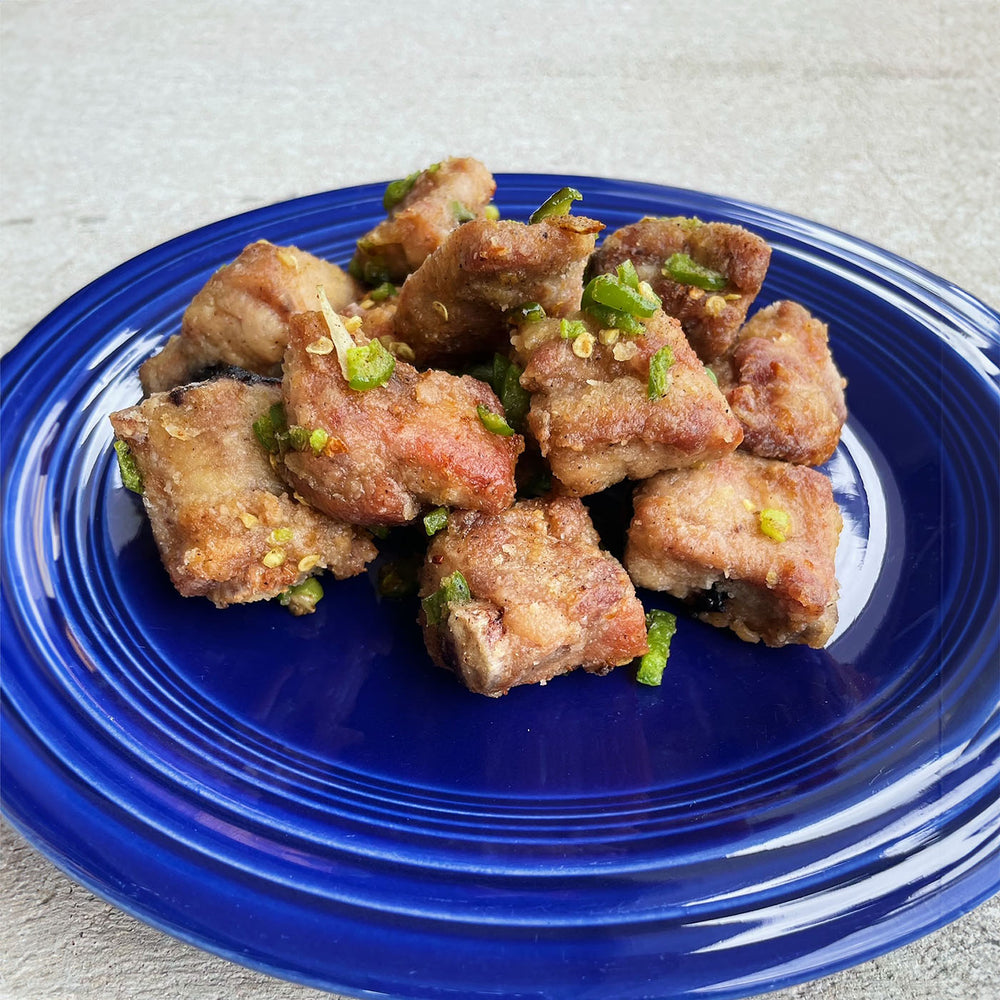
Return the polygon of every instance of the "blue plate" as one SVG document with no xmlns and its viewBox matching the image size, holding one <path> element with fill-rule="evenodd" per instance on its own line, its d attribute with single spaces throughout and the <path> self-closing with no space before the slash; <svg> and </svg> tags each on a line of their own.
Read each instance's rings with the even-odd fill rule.
<svg viewBox="0 0 1000 1000">
<path fill-rule="evenodd" d="M 91 284 L 42 321 L 3 361 L 3 806 L 16 827 L 69 874 L 127 911 L 187 941 L 279 976 L 362 996 L 568 998 L 739 997 L 815 977 L 891 949 L 956 917 L 1000 888 L 998 774 L 998 463 L 1000 316 L 970 296 L 910 264 L 842 234 L 772 210 L 683 190 L 583 177 L 500 175 L 497 202 L 504 216 L 522 218 L 565 182 L 584 192 L 577 209 L 616 227 L 649 212 L 743 223 L 769 240 L 775 252 L 760 304 L 793 297 L 830 324 L 833 352 L 848 380 L 849 425 L 829 468 L 846 521 L 840 552 L 841 626 L 826 650 L 762 648 L 693 621 L 682 620 L 662 688 L 638 686 L 629 667 L 599 679 L 581 672 L 493 700 L 469 694 L 424 654 L 412 602 L 379 600 L 369 574 L 330 587 L 316 614 L 299 620 L 272 604 L 218 609 L 175 595 L 161 567 L 139 503 L 119 485 L 107 414 L 138 399 L 137 366 L 175 330 L 185 305 L 215 269 L 259 236 L 347 262 L 355 240 L 382 215 L 380 184 L 297 199 L 220 222 L 149 251 Z M 629 515 L 626 491 L 594 502 L 612 545 Z"/>
</svg>

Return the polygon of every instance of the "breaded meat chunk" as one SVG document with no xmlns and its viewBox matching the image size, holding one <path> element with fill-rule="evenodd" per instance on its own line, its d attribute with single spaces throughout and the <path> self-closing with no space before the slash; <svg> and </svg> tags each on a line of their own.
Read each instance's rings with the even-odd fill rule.
<svg viewBox="0 0 1000 1000">
<path fill-rule="evenodd" d="M 349 268 L 351 274 L 370 285 L 388 282 L 400 283 L 414 270 L 462 223 L 481 216 L 493 197 L 496 186 L 493 176 L 481 162 L 472 157 L 446 159 L 389 185 L 383 198 L 388 217 L 359 240 Z"/>
<path fill-rule="evenodd" d="M 395 336 L 413 349 L 417 365 L 444 364 L 508 350 L 509 334 L 505 313 L 529 302 L 540 304 L 548 316 L 566 316 L 579 307 L 584 269 L 603 224 L 580 216 L 565 215 L 530 224 L 512 220 L 476 220 L 459 227 L 407 280 L 400 291 L 395 321 Z"/>
<path fill-rule="evenodd" d="M 518 685 L 540 683 L 579 667 L 601 675 L 647 651 L 644 611 L 620 562 L 603 550 L 584 504 L 573 498 L 522 500 L 500 514 L 452 512 L 445 530 L 433 537 L 420 576 L 421 622 L 429 655 L 437 665 L 453 671 L 471 691 L 495 697 Z"/>
<path fill-rule="evenodd" d="M 227 375 L 153 394 L 138 405 L 113 413 L 110 418 L 118 441 L 126 444 L 141 476 L 143 501 L 161 557 L 175 588 L 184 596 L 205 596 L 218 607 L 273 598 L 326 569 L 339 579 L 358 574 L 377 553 L 367 532 L 328 517 L 293 498 L 254 436 L 253 422 L 280 399 L 280 383 L 254 376 L 240 378 Z"/>
<path fill-rule="evenodd" d="M 731 628 L 743 640 L 777 646 L 800 642 L 819 649 L 830 637 L 837 623 L 838 585 L 835 576 L 835 558 L 842 521 L 828 478 L 813 468 L 762 458 L 740 451 L 721 460 L 696 468 L 662 473 L 638 487 L 634 497 L 634 515 L 627 536 L 625 564 L 636 586 L 669 593 L 688 602 L 697 617 L 715 626 Z"/>
<path fill-rule="evenodd" d="M 645 217 L 610 234 L 595 254 L 590 269 L 594 273 L 611 273 L 626 260 L 631 260 L 641 280 L 646 280 L 662 301 L 664 311 L 678 318 L 692 347 L 703 362 L 710 363 L 729 350 L 765 278 L 770 259 L 770 248 L 762 238 L 736 225 L 685 218 Z"/>
<path fill-rule="evenodd" d="M 525 442 L 502 423 L 502 406 L 489 386 L 476 379 L 435 370 L 421 372 L 397 358 L 389 380 L 370 389 L 351 389 L 330 339 L 331 329 L 322 313 L 303 313 L 292 318 L 284 368 L 283 391 L 287 423 L 305 429 L 310 439 L 319 430 L 322 447 L 283 450 L 283 475 L 296 491 L 331 516 L 362 525 L 397 525 L 413 520 L 425 506 L 442 506 L 498 512 L 513 503 L 515 490 L 514 470 Z M 500 433 L 488 429 L 487 422 L 499 427 Z"/>
<path fill-rule="evenodd" d="M 831 356 L 826 325 L 813 317 L 801 304 L 781 300 L 757 312 L 743 327 L 733 350 L 713 365 L 719 384 L 744 431 L 743 448 L 757 455 L 808 465 L 820 465 L 834 453 L 846 418 L 845 383 Z"/>
<path fill-rule="evenodd" d="M 140 367 L 140 379 L 145 393 L 163 391 L 191 380 L 212 367 L 234 366 L 266 376 L 278 376 L 287 337 L 287 322 L 291 313 L 317 308 L 317 287 L 321 285 L 334 308 L 340 308 L 360 297 L 363 287 L 338 266 L 292 246 L 277 246 L 263 239 L 247 246 L 236 259 L 218 270 L 195 296 L 182 317 L 181 332 L 170 338 L 164 348 Z"/>
<path fill-rule="evenodd" d="M 520 384 L 531 393 L 527 427 L 561 486 L 560 492 L 580 496 L 594 494 L 624 479 L 643 479 L 665 469 L 683 467 L 716 459 L 733 451 L 741 443 L 741 430 L 719 390 L 686 341 L 678 321 L 658 310 L 645 324 L 645 334 L 632 337 L 601 328 L 584 313 L 567 322 L 549 319 L 521 324 L 512 338 L 515 360 L 524 367 Z M 651 387 L 651 368 L 660 370 L 661 384 Z"/>
</svg>

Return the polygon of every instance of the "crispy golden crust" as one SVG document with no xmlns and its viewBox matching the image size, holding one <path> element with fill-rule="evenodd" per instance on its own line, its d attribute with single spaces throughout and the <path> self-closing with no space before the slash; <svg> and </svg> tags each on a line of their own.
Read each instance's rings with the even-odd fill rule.
<svg viewBox="0 0 1000 1000">
<path fill-rule="evenodd" d="M 600 326 L 582 315 L 594 340 L 589 356 L 581 357 L 581 342 L 561 338 L 558 319 L 524 324 L 512 339 L 517 360 L 525 367 L 520 383 L 532 394 L 527 426 L 565 493 L 581 496 L 596 493 L 626 478 L 642 479 L 668 468 L 682 467 L 721 457 L 738 447 L 742 431 L 718 389 L 687 343 L 677 321 L 658 311 L 645 325 L 645 335 L 619 338 L 613 343 L 602 343 Z M 664 346 L 674 353 L 665 395 L 652 401 L 648 396 L 650 358 Z"/>
<path fill-rule="evenodd" d="M 827 327 L 800 305 L 789 301 L 779 301 L 757 312 L 743 327 L 733 350 L 713 366 L 722 389 L 744 432 L 743 448 L 755 454 L 807 465 L 820 465 L 834 453 L 846 416 L 844 392 L 846 381 L 837 370 L 829 350 Z"/>
<path fill-rule="evenodd" d="M 482 163 L 472 158 L 449 158 L 436 165 L 435 169 L 422 171 L 405 197 L 389 211 L 388 217 L 359 240 L 351 268 L 354 273 L 399 283 L 422 263 L 468 215 L 480 217 L 494 195 L 496 185 L 492 175 Z"/>
<path fill-rule="evenodd" d="M 262 239 L 246 247 L 234 261 L 218 270 L 194 298 L 183 315 L 180 334 L 171 337 L 163 350 L 140 366 L 140 379 L 146 394 L 181 385 L 213 366 L 230 365 L 263 375 L 278 376 L 287 336 L 287 321 L 292 313 L 317 307 L 317 286 L 322 286 L 335 310 L 359 297 L 362 287 L 338 266 L 293 247 L 278 247 Z"/>
<path fill-rule="evenodd" d="M 665 312 L 678 318 L 692 347 L 703 362 L 710 363 L 725 353 L 731 346 L 750 306 L 761 288 L 770 260 L 770 248 L 762 238 L 740 227 L 724 223 L 697 223 L 693 220 L 646 217 L 609 235 L 594 256 L 591 267 L 594 273 L 613 272 L 624 260 L 631 260 L 642 280 L 646 280 L 661 298 Z M 674 253 L 687 253 L 695 262 L 725 275 L 727 286 L 716 293 L 676 282 L 662 274 L 663 262 Z"/>
<path fill-rule="evenodd" d="M 636 491 L 624 562 L 636 585 L 690 599 L 698 617 L 714 625 L 730 628 L 747 641 L 763 640 L 770 647 L 800 642 L 819 648 L 830 638 L 837 621 L 835 556 L 842 523 L 829 480 L 815 469 L 738 453 L 696 469 L 665 472 L 647 481 Z M 789 523 L 778 532 L 786 537 L 782 542 L 762 531 L 761 511 L 783 511 Z"/>
<path fill-rule="evenodd" d="M 245 381 L 224 377 L 151 395 L 140 404 L 110 415 L 116 437 L 128 444 L 143 479 L 143 500 L 164 566 L 177 590 L 184 596 L 205 596 L 218 606 L 269 599 L 327 568 L 339 579 L 360 573 L 377 552 L 367 534 L 293 500 L 252 433 L 252 422 L 280 398 L 280 385 L 268 380 Z"/>
<path fill-rule="evenodd" d="M 364 392 L 351 389 L 343 378 L 335 352 L 323 355 L 309 353 L 308 346 L 329 333 L 321 313 L 307 313 L 292 317 L 283 386 L 288 422 L 313 430 L 320 428 L 330 435 L 322 455 L 306 451 L 285 453 L 283 474 L 301 495 L 332 516 L 359 524 L 402 524 L 415 518 L 424 506 L 446 506 L 497 512 L 514 502 L 514 469 L 524 441 L 519 435 L 504 437 L 487 430 L 477 414 L 477 405 L 502 414 L 502 407 L 490 387 L 478 380 L 437 371 L 420 372 L 398 359 L 393 375 L 387 384 Z"/>
<path fill-rule="evenodd" d="M 429 654 L 437 665 L 454 671 L 471 691 L 492 696 L 504 695 L 512 686 L 542 682 L 578 667 L 601 674 L 647 651 L 644 613 L 627 574 L 615 558 L 600 548 L 598 536 L 582 503 L 572 498 L 521 501 L 498 516 L 464 512 L 450 515 L 447 529 L 434 537 L 421 573 L 421 597 L 433 594 L 447 575 L 460 570 L 469 585 L 472 601 L 450 604 L 438 625 L 429 623 L 423 610 L 420 617 Z"/>
<path fill-rule="evenodd" d="M 395 320 L 395 335 L 414 350 L 417 365 L 441 364 L 509 349 L 509 332 L 504 313 L 527 302 L 539 302 L 549 316 L 566 316 L 580 305 L 583 272 L 603 224 L 578 216 L 561 216 L 530 225 L 510 220 L 475 220 L 460 227 L 407 279 L 400 292 Z"/>
</svg>

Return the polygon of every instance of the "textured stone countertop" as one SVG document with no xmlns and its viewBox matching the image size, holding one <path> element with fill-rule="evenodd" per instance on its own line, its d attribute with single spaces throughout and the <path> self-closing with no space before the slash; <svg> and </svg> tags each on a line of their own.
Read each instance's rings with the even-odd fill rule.
<svg viewBox="0 0 1000 1000">
<path fill-rule="evenodd" d="M 85 2 L 0 2 L 2 127 L 0 131 L 0 350 L 8 350 L 56 305 L 92 279 L 149 247 L 214 220 L 289 197 L 398 176 L 448 154 L 474 155 L 496 172 L 566 172 L 650 181 L 731 196 L 813 219 L 895 252 L 954 282 L 994 307 L 1000 305 L 1000 83 L 997 58 L 1000 10 L 996 0 L 852 0 L 728 2 L 687 5 L 569 2 L 465 5 L 439 0 L 360 6 L 343 2 Z M 65 876 L 3 823 L 0 997 L 10 1000 L 304 999 L 328 994 L 261 975 L 174 940 L 109 906 Z M 941 930 L 857 967 L 771 994 L 772 1000 L 984 1000 L 1000 995 L 1000 902 L 995 897 Z"/>
</svg>

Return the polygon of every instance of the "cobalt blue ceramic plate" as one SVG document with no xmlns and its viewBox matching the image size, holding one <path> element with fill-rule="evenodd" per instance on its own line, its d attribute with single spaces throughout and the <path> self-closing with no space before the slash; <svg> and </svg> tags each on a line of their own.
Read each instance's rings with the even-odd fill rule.
<svg viewBox="0 0 1000 1000">
<path fill-rule="evenodd" d="M 469 694 L 424 655 L 412 602 L 379 600 L 369 575 L 329 586 L 316 614 L 299 620 L 272 604 L 219 610 L 170 589 L 136 498 L 119 485 L 107 413 L 138 400 L 137 366 L 175 330 L 184 306 L 214 270 L 259 236 L 347 262 L 356 239 L 382 215 L 380 184 L 294 200 L 220 222 L 147 252 L 85 288 L 48 317 L 3 360 L 3 804 L 13 822 L 64 870 L 120 907 L 181 938 L 277 975 L 361 996 L 566 998 L 741 997 L 818 976 L 893 948 L 958 916 L 998 889 L 998 467 L 1000 316 L 966 294 L 910 264 L 852 238 L 779 212 L 683 190 L 587 177 L 500 175 L 497 202 L 504 216 L 522 218 L 565 182 L 584 192 L 578 210 L 616 227 L 649 212 L 733 221 L 761 233 L 775 249 L 761 304 L 793 297 L 830 324 L 833 352 L 848 380 L 849 426 L 829 469 L 843 513 L 841 626 L 827 649 L 765 649 L 692 621 L 681 621 L 662 688 L 638 686 L 629 667 L 600 678 L 578 673 L 495 700 Z M 599 516 L 612 537 L 628 516 L 627 494 L 605 498 Z"/>
</svg>

